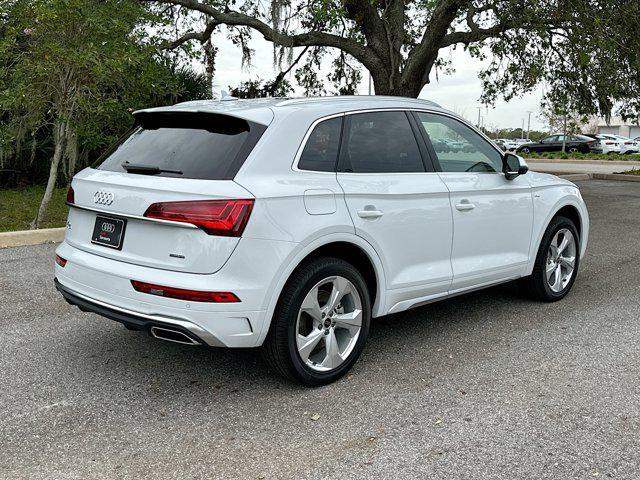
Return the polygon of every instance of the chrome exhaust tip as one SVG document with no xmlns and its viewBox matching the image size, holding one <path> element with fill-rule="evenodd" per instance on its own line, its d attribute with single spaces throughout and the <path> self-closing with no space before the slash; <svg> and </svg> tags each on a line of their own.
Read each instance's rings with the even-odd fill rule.
<svg viewBox="0 0 640 480">
<path fill-rule="evenodd" d="M 201 343 L 192 338 L 181 331 L 169 328 L 162 327 L 156 326 L 152 326 L 150 330 L 151 335 L 155 338 L 171 342 L 176 343 L 187 345 L 193 345 L 191 346 L 201 345 Z"/>
</svg>

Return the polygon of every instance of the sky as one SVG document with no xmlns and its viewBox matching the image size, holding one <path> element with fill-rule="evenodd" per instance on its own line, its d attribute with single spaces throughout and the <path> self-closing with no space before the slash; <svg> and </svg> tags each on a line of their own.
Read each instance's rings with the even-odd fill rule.
<svg viewBox="0 0 640 480">
<path fill-rule="evenodd" d="M 482 92 L 481 82 L 478 78 L 483 62 L 471 57 L 460 48 L 444 54 L 451 56 L 454 73 L 450 75 L 440 75 L 438 79 L 432 74 L 431 83 L 425 86 L 419 97 L 431 100 L 477 124 L 478 117 L 479 98 Z M 277 73 L 273 65 L 273 52 L 271 43 L 263 40 L 259 34 L 254 35 L 250 44 L 255 51 L 251 67 L 242 69 L 240 50 L 230 42 L 223 33 L 218 33 L 213 39 L 219 50 L 216 59 L 216 69 L 213 88 L 228 90 L 230 86 L 236 86 L 242 81 L 259 78 L 265 80 L 274 78 Z M 529 116 L 527 112 L 531 110 L 531 130 L 545 130 L 545 125 L 540 117 L 540 103 L 543 91 L 539 89 L 529 94 L 514 99 L 509 102 L 499 101 L 494 108 L 481 108 L 482 123 L 488 128 L 520 128 L 523 124 L 526 130 Z M 363 68 L 363 80 L 359 88 L 359 94 L 368 94 L 368 73 Z M 296 81 L 291 73 L 289 79 L 294 86 Z"/>
</svg>

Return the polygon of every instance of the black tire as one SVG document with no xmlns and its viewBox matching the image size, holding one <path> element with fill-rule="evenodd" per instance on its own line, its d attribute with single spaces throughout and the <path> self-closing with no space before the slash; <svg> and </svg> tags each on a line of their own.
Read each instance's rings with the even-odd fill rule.
<svg viewBox="0 0 640 480">
<path fill-rule="evenodd" d="M 268 364 L 273 370 L 287 379 L 312 387 L 326 385 L 342 377 L 353 365 L 361 354 L 368 336 L 371 318 L 371 301 L 365 281 L 359 271 L 351 264 L 341 259 L 329 257 L 317 257 L 301 264 L 292 274 L 282 291 L 272 319 L 269 333 L 262 347 L 263 356 Z M 296 344 L 296 324 L 299 311 L 305 296 L 317 283 L 328 277 L 337 275 L 344 277 L 356 287 L 362 303 L 362 326 L 356 343 L 347 359 L 335 369 L 325 372 L 319 372 L 312 369 L 301 360 Z"/>
<path fill-rule="evenodd" d="M 580 258 L 580 238 L 576 226 L 570 219 L 560 216 L 553 218 L 548 226 L 542 239 L 537 254 L 532 274 L 522 280 L 522 284 L 527 294 L 537 300 L 548 302 L 554 302 L 562 299 L 568 294 L 572 287 L 578 274 Z M 547 258 L 547 254 L 553 238 L 557 232 L 564 228 L 570 230 L 576 240 L 577 251 L 575 257 L 575 264 L 573 274 L 565 287 L 559 292 L 554 292 L 548 284 L 546 277 L 545 269 Z"/>
<path fill-rule="evenodd" d="M 519 150 L 520 153 L 528 154 L 531 153 L 531 152 L 530 148 L 526 147 L 524 147 Z"/>
</svg>

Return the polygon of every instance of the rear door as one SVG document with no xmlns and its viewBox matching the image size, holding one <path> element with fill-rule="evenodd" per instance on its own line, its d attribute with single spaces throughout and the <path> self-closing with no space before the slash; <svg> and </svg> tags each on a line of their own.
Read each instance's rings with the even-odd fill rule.
<svg viewBox="0 0 640 480">
<path fill-rule="evenodd" d="M 447 188 L 423 156 L 427 155 L 424 144 L 420 144 L 416 138 L 417 128 L 412 118 L 403 111 L 376 111 L 346 115 L 337 177 L 345 195 L 345 199 L 357 233 L 375 247 L 382 261 L 387 282 L 386 289 L 401 292 L 393 298 L 397 301 L 447 292 L 452 275 L 450 259 L 452 236 L 452 224 Z"/>
<path fill-rule="evenodd" d="M 451 292 L 520 276 L 527 266 L 533 219 L 533 205 L 530 185 L 525 174 L 509 181 L 502 172 L 502 156 L 490 143 L 469 127 L 455 118 L 435 113 L 415 112 L 416 118 L 421 126 L 433 157 L 441 171 L 440 176 L 450 191 L 454 236 L 451 259 L 453 274 Z M 439 151 L 434 147 L 442 137 L 462 137 L 475 148 L 466 152 L 455 152 Z"/>
<path fill-rule="evenodd" d="M 125 138 L 106 153 L 93 168 L 84 169 L 73 180 L 74 197 L 67 223 L 66 241 L 75 247 L 94 254 L 138 265 L 191 273 L 213 273 L 224 265 L 239 241 L 238 230 L 233 231 L 232 226 L 243 227 L 250 214 L 253 196 L 232 179 L 267 127 L 225 115 L 175 112 L 155 114 L 146 114 L 137 119 L 137 126 Z"/>
</svg>

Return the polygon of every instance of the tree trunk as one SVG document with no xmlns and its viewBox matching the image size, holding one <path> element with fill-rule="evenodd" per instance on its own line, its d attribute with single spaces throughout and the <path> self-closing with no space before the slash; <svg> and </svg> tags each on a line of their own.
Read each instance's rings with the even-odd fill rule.
<svg viewBox="0 0 640 480">
<path fill-rule="evenodd" d="M 384 73 L 381 75 L 376 75 L 372 73 L 372 78 L 374 86 L 375 95 L 401 96 L 404 97 L 417 98 L 423 86 L 418 83 L 414 84 L 401 83 L 392 85 L 388 76 Z"/>
<path fill-rule="evenodd" d="M 46 188 L 36 217 L 30 225 L 31 229 L 36 229 L 41 227 L 56 184 L 58 169 L 66 143 L 67 126 L 62 120 L 58 119 L 54 125 L 54 153 L 52 158 L 49 176 Z"/>
<path fill-rule="evenodd" d="M 75 173 L 77 165 L 78 159 L 78 148 L 77 135 L 75 130 L 67 123 L 66 130 L 66 143 L 64 152 L 64 156 L 66 159 L 66 178 L 70 181 Z"/>
<path fill-rule="evenodd" d="M 29 161 L 29 167 L 33 166 L 35 160 L 36 154 L 37 145 L 36 138 L 36 130 L 33 130 L 31 134 L 31 147 Z"/>
<path fill-rule="evenodd" d="M 205 43 L 203 44 L 205 65 L 206 80 L 208 93 L 208 98 L 213 98 L 213 80 L 215 69 L 215 60 L 218 49 L 211 42 L 211 38 Z"/>
</svg>

